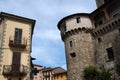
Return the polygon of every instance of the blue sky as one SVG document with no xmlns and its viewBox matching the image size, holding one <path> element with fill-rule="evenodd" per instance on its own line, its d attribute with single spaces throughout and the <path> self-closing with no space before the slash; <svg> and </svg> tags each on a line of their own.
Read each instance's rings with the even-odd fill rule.
<svg viewBox="0 0 120 80">
<path fill-rule="evenodd" d="M 36 20 L 36 23 L 34 31 L 33 37 L 32 54 L 31 52 L 32 57 L 34 57 L 37 59 L 32 63 L 48 67 L 57 67 L 59 66 L 64 68 L 65 70 L 66 68 L 66 62 L 65 55 L 64 44 L 61 39 L 59 30 L 57 28 L 57 24 L 63 17 L 76 13 L 89 13 L 96 9 L 96 7 L 95 0 L 0 0 L 0 10 L 1 12 L 5 12 L 21 16 L 34 19 Z"/>
</svg>

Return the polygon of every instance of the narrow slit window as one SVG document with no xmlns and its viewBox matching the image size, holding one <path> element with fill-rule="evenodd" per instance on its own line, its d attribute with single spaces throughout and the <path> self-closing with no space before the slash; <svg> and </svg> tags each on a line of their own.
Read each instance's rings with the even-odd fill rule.
<svg viewBox="0 0 120 80">
<path fill-rule="evenodd" d="M 108 60 L 114 60 L 114 53 L 112 47 L 106 49 L 107 53 Z"/>
<path fill-rule="evenodd" d="M 96 22 L 95 24 L 94 22 L 95 28 L 98 27 Z"/>
<path fill-rule="evenodd" d="M 70 47 L 73 47 L 73 43 L 74 42 L 70 41 L 69 42 Z"/>
<path fill-rule="evenodd" d="M 100 38 L 98 38 L 98 42 L 101 43 L 102 41 L 102 39 Z"/>
<path fill-rule="evenodd" d="M 77 23 L 80 23 L 81 22 L 80 17 L 77 17 L 76 20 Z"/>
<path fill-rule="evenodd" d="M 119 36 L 120 34 L 120 27 L 119 29 Z"/>
<path fill-rule="evenodd" d="M 98 22 L 99 25 L 103 24 L 103 21 L 102 20 Z"/>
</svg>

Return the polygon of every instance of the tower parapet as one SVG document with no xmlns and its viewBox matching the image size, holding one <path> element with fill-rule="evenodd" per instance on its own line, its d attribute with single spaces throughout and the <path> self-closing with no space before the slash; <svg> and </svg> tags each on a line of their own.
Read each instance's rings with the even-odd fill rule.
<svg viewBox="0 0 120 80">
<path fill-rule="evenodd" d="M 105 23 L 101 25 L 97 28 L 95 28 L 92 32 L 93 36 L 95 37 L 99 37 L 99 36 L 107 33 L 110 32 L 110 31 L 115 29 L 119 27 L 118 25 L 120 24 L 120 16 L 113 18 L 108 21 Z"/>
<path fill-rule="evenodd" d="M 86 32 L 90 32 L 94 27 L 92 27 L 93 25 L 90 18 L 90 15 L 86 13 L 79 13 L 75 14 L 68 16 L 64 18 L 58 23 L 58 27 L 61 32 L 62 41 L 63 40 L 66 38 L 64 37 L 70 34 L 74 34 L 82 31 Z"/>
</svg>

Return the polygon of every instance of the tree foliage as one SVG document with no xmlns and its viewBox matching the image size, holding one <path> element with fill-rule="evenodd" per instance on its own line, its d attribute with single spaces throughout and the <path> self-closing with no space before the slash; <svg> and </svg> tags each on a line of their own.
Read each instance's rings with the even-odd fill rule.
<svg viewBox="0 0 120 80">
<path fill-rule="evenodd" d="M 103 65 L 102 67 L 101 65 L 101 67 L 98 71 L 96 67 L 92 66 L 89 66 L 87 67 L 83 70 L 84 76 L 86 80 L 92 80 L 92 78 L 96 78 L 94 79 L 97 80 L 98 77 L 100 80 L 111 80 L 111 77 L 112 73 L 111 75 L 110 70 L 106 70 Z"/>
<path fill-rule="evenodd" d="M 99 75 L 99 73 L 96 68 L 97 67 L 91 66 L 89 66 L 85 68 L 83 72 L 85 77 L 92 77 L 90 78 L 95 77 Z"/>
</svg>

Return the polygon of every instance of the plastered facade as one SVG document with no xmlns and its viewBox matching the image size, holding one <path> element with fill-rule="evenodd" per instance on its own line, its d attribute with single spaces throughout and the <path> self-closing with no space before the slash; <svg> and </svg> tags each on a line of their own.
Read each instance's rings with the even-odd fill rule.
<svg viewBox="0 0 120 80">
<path fill-rule="evenodd" d="M 31 40 L 32 36 L 31 37 L 32 33 L 32 26 L 33 28 L 32 24 L 34 24 L 34 20 L 33 23 L 31 19 L 31 22 L 25 21 L 24 19 L 28 20 L 25 17 L 23 20 L 23 17 L 18 17 L 20 16 L 13 15 L 6 13 L 1 13 L 2 18 L 1 21 L 0 30 L 1 28 L 0 35 L 1 35 L 0 38 L 0 45 L 1 43 L 0 48 L 1 48 L 0 57 L 1 55 L 0 61 L 1 59 L 0 63 L 1 67 L 0 65 L 0 80 L 28 80 L 30 79 L 31 65 L 30 59 L 31 59 L 30 55 L 31 51 L 31 42 L 32 44 Z M 13 58 L 13 53 L 15 52 L 20 53 L 20 58 L 19 71 L 16 73 L 12 72 Z M 22 31 L 21 43 L 20 44 L 16 44 L 14 43 L 15 31 L 16 28 L 23 30 Z M 11 46 L 10 44 L 10 41 L 14 42 L 11 44 L 15 46 Z M 25 45 L 24 46 L 24 47 L 21 46 Z M 9 16 L 11 17 L 8 17 Z M 17 19 L 18 18 L 20 19 Z M 7 71 L 9 72 L 6 72 Z"/>
</svg>

